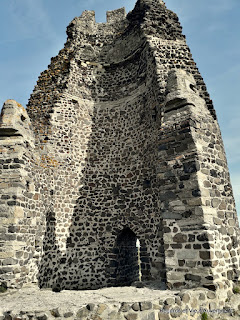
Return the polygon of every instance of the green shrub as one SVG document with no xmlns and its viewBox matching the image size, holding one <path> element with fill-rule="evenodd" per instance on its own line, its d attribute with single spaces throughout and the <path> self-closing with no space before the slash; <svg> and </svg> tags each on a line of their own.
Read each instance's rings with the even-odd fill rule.
<svg viewBox="0 0 240 320">
<path fill-rule="evenodd" d="M 207 313 L 205 311 L 201 316 L 201 320 L 209 320 L 209 317 Z"/>
<path fill-rule="evenodd" d="M 7 287 L 3 285 L 0 285 L 0 293 L 3 293 L 7 291 Z"/>
<path fill-rule="evenodd" d="M 233 293 L 236 294 L 240 294 L 240 287 L 234 287 L 233 289 Z"/>
</svg>

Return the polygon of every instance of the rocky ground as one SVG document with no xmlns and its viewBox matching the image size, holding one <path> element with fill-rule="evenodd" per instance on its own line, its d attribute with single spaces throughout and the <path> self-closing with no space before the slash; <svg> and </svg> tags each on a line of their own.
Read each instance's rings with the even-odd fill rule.
<svg viewBox="0 0 240 320">
<path fill-rule="evenodd" d="M 44 320 L 57 318 L 62 319 L 105 320 L 159 320 L 178 319 L 182 320 L 195 319 L 230 319 L 235 320 L 240 319 L 240 295 L 236 294 L 231 297 L 224 308 L 217 305 L 214 299 L 214 293 L 204 289 L 188 290 L 184 290 L 180 292 L 165 290 L 160 290 L 159 286 L 147 285 L 139 289 L 139 286 L 106 288 L 95 290 L 54 292 L 49 289 L 40 289 L 36 286 L 26 286 L 19 290 L 13 290 L 0 294 L 0 319 L 8 320 L 31 319 Z M 204 312 L 204 306 L 209 318 L 202 318 Z"/>
</svg>

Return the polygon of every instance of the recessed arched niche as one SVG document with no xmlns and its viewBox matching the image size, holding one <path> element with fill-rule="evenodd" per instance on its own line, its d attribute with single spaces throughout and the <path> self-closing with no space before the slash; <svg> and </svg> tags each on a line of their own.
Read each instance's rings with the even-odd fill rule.
<svg viewBox="0 0 240 320">
<path fill-rule="evenodd" d="M 112 259 L 110 262 L 112 272 L 111 273 L 112 278 L 115 278 L 115 286 L 127 286 L 131 284 L 136 281 L 141 281 L 141 271 L 140 248 L 140 241 L 137 236 L 130 228 L 126 227 L 118 234 L 113 251 Z"/>
</svg>

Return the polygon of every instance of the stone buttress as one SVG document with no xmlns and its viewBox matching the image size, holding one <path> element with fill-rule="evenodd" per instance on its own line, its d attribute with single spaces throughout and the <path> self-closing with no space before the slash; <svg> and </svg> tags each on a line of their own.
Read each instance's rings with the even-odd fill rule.
<svg viewBox="0 0 240 320">
<path fill-rule="evenodd" d="M 14 100 L 7 100 L 2 109 L 0 121 L 0 147 L 1 151 L 0 160 L 1 175 L 0 182 L 1 197 L 0 210 L 1 233 L 0 238 L 0 276 L 1 282 L 5 283 L 9 286 L 18 286 L 25 282 L 30 281 L 29 273 L 32 268 L 31 261 L 35 253 L 35 240 L 37 209 L 36 202 L 38 195 L 34 191 L 34 186 L 32 177 L 34 174 L 30 165 L 34 163 L 33 152 L 34 154 L 34 137 L 31 128 L 30 120 L 25 109 Z M 33 271 L 36 272 L 36 266 Z"/>
<path fill-rule="evenodd" d="M 0 270 L 2 281 L 10 286 L 37 281 L 40 287 L 50 287 L 55 290 L 68 289 L 92 289 L 108 286 L 128 285 L 135 281 L 158 281 L 172 288 L 204 286 L 213 290 L 231 288 L 232 282 L 238 280 L 239 258 L 239 228 L 222 140 L 214 109 L 203 80 L 194 62 L 184 37 L 176 14 L 167 9 L 162 1 L 140 0 L 128 15 L 121 9 L 107 12 L 107 23 L 96 23 L 94 11 L 86 11 L 72 21 L 67 29 L 68 38 L 64 47 L 40 76 L 27 106 L 27 112 L 12 100 L 6 102 L 2 114 L 0 131 L 2 148 L 1 163 L 1 234 Z M 10 111 L 11 121 L 6 120 Z"/>
</svg>

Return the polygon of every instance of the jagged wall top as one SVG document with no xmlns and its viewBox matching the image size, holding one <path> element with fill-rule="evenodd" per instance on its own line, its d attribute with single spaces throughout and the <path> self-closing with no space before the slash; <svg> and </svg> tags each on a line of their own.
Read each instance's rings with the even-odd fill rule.
<svg viewBox="0 0 240 320">
<path fill-rule="evenodd" d="M 124 7 L 115 10 L 107 11 L 106 14 L 107 22 L 105 23 L 114 23 L 125 19 L 126 17 L 126 12 Z M 74 19 L 74 20 L 78 20 L 82 23 L 96 23 L 95 16 L 95 11 L 91 10 L 85 10 L 81 15 L 81 16 Z"/>
<path fill-rule="evenodd" d="M 81 33 L 84 34 L 98 34 L 103 31 L 104 33 L 109 32 L 114 32 L 120 25 L 121 27 L 124 21 L 126 24 L 126 13 L 125 8 L 122 8 L 106 12 L 107 22 L 105 23 L 97 23 L 95 17 L 95 11 L 87 10 L 83 11 L 80 17 L 75 17 L 71 22 L 67 28 L 67 34 L 69 39 L 75 39 L 77 34 Z"/>
<path fill-rule="evenodd" d="M 78 34 L 104 34 L 104 35 L 115 32 L 116 33 L 121 32 L 130 28 L 139 26 L 144 31 L 145 35 L 156 35 L 161 38 L 171 40 L 182 39 L 186 38 L 182 34 L 182 29 L 176 14 L 170 10 L 167 9 L 165 3 L 161 0 L 138 0 L 133 10 L 126 15 L 125 8 L 122 8 L 111 11 L 107 11 L 107 23 L 96 23 L 94 11 L 84 11 L 80 17 L 75 17 L 69 25 L 67 29 L 68 38 L 71 40 L 76 39 Z"/>
<path fill-rule="evenodd" d="M 126 11 L 124 7 L 121 8 L 113 10 L 110 10 L 106 12 L 106 20 L 108 24 L 118 22 L 124 20 L 126 17 Z M 88 22 L 96 23 L 95 16 L 95 11 L 91 10 L 85 10 L 79 18 L 75 18 L 75 19 L 79 19 L 83 22 L 84 21 L 90 23 Z M 163 6 L 166 7 L 164 1 L 160 0 L 140 0 L 138 1 L 141 6 L 146 5 L 148 5 L 154 2 Z"/>
</svg>

